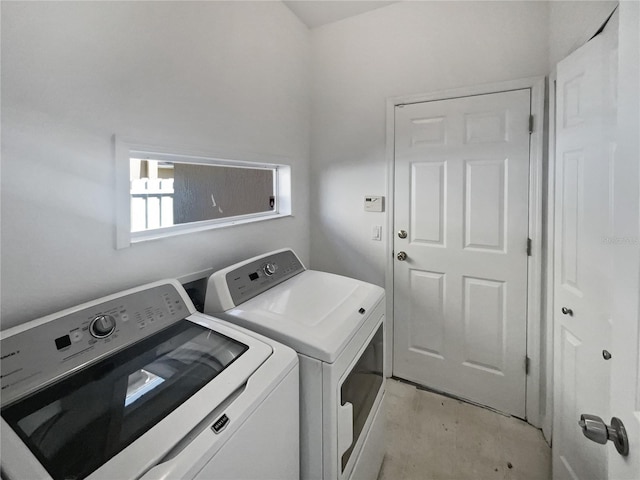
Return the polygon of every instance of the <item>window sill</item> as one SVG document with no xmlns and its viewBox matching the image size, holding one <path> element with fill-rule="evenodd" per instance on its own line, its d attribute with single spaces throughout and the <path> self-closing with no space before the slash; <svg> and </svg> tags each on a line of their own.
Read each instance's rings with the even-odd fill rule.
<svg viewBox="0 0 640 480">
<path fill-rule="evenodd" d="M 186 234 L 219 229 L 235 226 L 294 216 L 290 214 L 274 213 L 270 213 L 266 215 L 250 215 L 243 217 L 234 217 L 233 220 L 225 219 L 206 221 L 182 225 L 178 225 L 150 230 L 145 231 L 133 232 L 130 235 L 130 243 L 133 244 L 176 236 Z"/>
</svg>

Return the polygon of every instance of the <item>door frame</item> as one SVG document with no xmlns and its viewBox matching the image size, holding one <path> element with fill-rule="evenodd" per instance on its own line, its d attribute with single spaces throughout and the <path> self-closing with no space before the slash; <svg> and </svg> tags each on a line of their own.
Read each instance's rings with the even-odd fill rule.
<svg viewBox="0 0 640 480">
<path fill-rule="evenodd" d="M 544 268 L 543 316 L 546 322 L 546 337 L 542 340 L 546 341 L 546 358 L 540 359 L 546 365 L 547 379 L 547 384 L 544 410 L 545 414 L 541 425 L 545 438 L 552 441 L 554 406 L 554 399 L 553 394 L 554 360 L 553 356 L 554 348 L 554 269 L 555 251 L 554 247 L 555 235 L 555 187 L 556 157 L 555 153 L 556 141 L 556 93 L 557 69 L 555 65 L 549 74 L 547 86 L 547 118 L 548 122 L 547 133 L 547 159 L 544 171 L 546 179 L 544 199 L 545 225 L 545 243 Z"/>
<path fill-rule="evenodd" d="M 530 161 L 529 180 L 529 236 L 532 240 L 531 255 L 528 259 L 527 326 L 527 356 L 529 360 L 529 370 L 526 379 L 526 402 L 525 409 L 527 422 L 537 427 L 542 427 L 543 417 L 547 416 L 540 398 L 541 389 L 543 384 L 548 388 L 550 375 L 548 371 L 542 371 L 542 347 L 546 346 L 542 339 L 543 327 L 542 313 L 543 221 L 543 166 L 545 134 L 545 76 L 539 76 L 509 81 L 444 90 L 423 94 L 415 94 L 388 98 L 386 102 L 386 146 L 387 174 L 387 218 L 386 253 L 387 259 L 385 274 L 387 334 L 387 361 L 385 368 L 388 376 L 392 375 L 393 367 L 394 289 L 394 259 L 393 254 L 394 234 L 394 218 L 395 116 L 395 109 L 398 105 L 424 102 L 495 93 L 513 90 L 531 89 L 531 113 L 534 118 L 533 130 L 530 136 L 529 157 Z"/>
</svg>

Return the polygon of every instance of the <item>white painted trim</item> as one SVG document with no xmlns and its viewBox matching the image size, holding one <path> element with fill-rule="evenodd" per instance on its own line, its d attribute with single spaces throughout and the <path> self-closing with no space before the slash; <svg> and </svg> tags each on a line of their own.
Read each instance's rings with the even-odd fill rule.
<svg viewBox="0 0 640 480">
<path fill-rule="evenodd" d="M 405 104 L 418 103 L 430 101 L 450 99 L 478 95 L 531 88 L 535 88 L 540 85 L 544 86 L 544 77 L 536 76 L 538 77 L 530 77 L 522 79 L 489 84 L 477 85 L 452 89 L 443 90 L 431 93 L 410 95 L 394 97 L 390 98 L 386 101 L 394 106 Z"/>
<path fill-rule="evenodd" d="M 546 246 L 545 271 L 545 301 L 544 320 L 546 328 L 546 343 L 547 347 L 546 358 L 542 359 L 546 364 L 546 387 L 545 410 L 541 425 L 544 436 L 548 443 L 552 442 L 553 422 L 553 376 L 554 366 L 553 361 L 554 343 L 553 339 L 554 325 L 553 305 L 554 293 L 554 246 L 555 224 L 555 127 L 556 89 L 555 85 L 557 74 L 555 66 L 549 76 L 548 127 L 548 151 L 547 174 L 546 211 L 546 233 L 545 240 Z"/>
<path fill-rule="evenodd" d="M 526 414 L 528 423 L 537 427 L 541 427 L 541 400 L 540 396 L 541 384 L 541 365 L 543 360 L 541 356 L 542 330 L 542 277 L 543 255 L 542 249 L 543 241 L 543 195 L 544 177 L 543 173 L 544 157 L 544 110 L 545 80 L 542 76 L 531 85 L 531 112 L 534 117 L 534 127 L 530 139 L 529 236 L 532 240 L 532 251 L 528 261 L 528 298 L 527 331 L 527 354 L 530 359 L 530 369 L 527 377 Z"/>
<path fill-rule="evenodd" d="M 114 135 L 114 140 L 116 214 L 115 223 L 116 227 L 115 242 L 116 249 L 126 248 L 135 243 L 165 238 L 171 236 L 208 230 L 292 216 L 292 177 L 290 165 L 282 163 L 285 158 L 261 154 L 241 153 L 207 153 L 190 149 L 162 147 L 137 143 Z M 275 186 L 277 211 L 245 215 L 172 226 L 137 232 L 131 232 L 129 180 L 130 171 L 129 162 L 132 155 L 169 161 L 257 168 L 272 169 L 276 170 Z"/>
<path fill-rule="evenodd" d="M 130 187 L 129 146 L 121 139 L 117 135 L 113 135 L 115 167 L 115 245 L 116 249 L 122 249 L 130 246 L 131 240 L 131 221 L 130 196 Z"/>
<path fill-rule="evenodd" d="M 290 214 L 272 213 L 259 213 L 220 219 L 196 222 L 192 222 L 188 224 L 162 227 L 144 231 L 134 232 L 130 232 L 129 238 L 131 244 L 160 239 L 172 236 L 228 227 L 287 217 L 291 216 Z"/>
<path fill-rule="evenodd" d="M 523 79 L 444 90 L 430 93 L 394 97 L 387 99 L 386 140 L 387 174 L 388 196 L 387 261 L 385 284 L 387 295 L 387 310 L 388 372 L 393 372 L 394 274 L 393 246 L 394 240 L 394 159 L 395 107 L 399 105 L 449 99 L 515 90 L 531 89 L 531 112 L 534 116 L 534 131 L 530 137 L 530 169 L 529 236 L 532 240 L 532 255 L 528 261 L 528 288 L 527 353 L 530 359 L 530 371 L 527 377 L 526 408 L 527 421 L 537 427 L 541 427 L 541 403 L 540 399 L 541 383 L 541 328 L 542 300 L 541 296 L 542 244 L 542 203 L 544 140 L 544 109 L 545 77 L 531 77 Z"/>
<path fill-rule="evenodd" d="M 387 372 L 387 376 L 392 376 L 393 370 L 394 320 L 394 253 L 393 249 L 395 232 L 394 231 L 394 211 L 395 207 L 394 184 L 395 180 L 394 173 L 395 141 L 395 108 L 396 104 L 394 99 L 387 99 L 386 106 L 386 135 L 387 181 L 387 200 L 386 204 L 387 212 L 387 242 L 385 251 L 387 260 L 385 274 L 386 308 L 386 342 L 387 342 L 385 371 Z"/>
</svg>

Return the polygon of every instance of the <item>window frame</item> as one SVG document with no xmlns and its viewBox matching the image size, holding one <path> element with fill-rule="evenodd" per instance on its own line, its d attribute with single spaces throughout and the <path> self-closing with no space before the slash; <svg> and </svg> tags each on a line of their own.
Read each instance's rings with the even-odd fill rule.
<svg viewBox="0 0 640 480">
<path fill-rule="evenodd" d="M 129 248 L 132 244 L 179 235 L 292 216 L 291 185 L 291 166 L 282 162 L 283 158 L 266 155 L 248 154 L 241 155 L 243 160 L 236 160 L 240 155 L 213 154 L 146 145 L 126 140 L 114 135 L 114 147 L 116 182 L 116 249 Z M 271 211 L 195 222 L 132 232 L 131 227 L 130 162 L 131 158 L 147 159 L 177 163 L 184 163 L 230 167 L 242 167 L 256 169 L 268 169 L 274 171 L 274 185 L 275 209 Z"/>
</svg>

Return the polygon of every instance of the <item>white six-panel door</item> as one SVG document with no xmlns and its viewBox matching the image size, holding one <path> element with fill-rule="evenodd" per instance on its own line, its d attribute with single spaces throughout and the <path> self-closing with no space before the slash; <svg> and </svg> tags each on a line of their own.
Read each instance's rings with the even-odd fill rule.
<svg viewBox="0 0 640 480">
<path fill-rule="evenodd" d="M 578 423 L 582 413 L 597 415 L 609 423 L 610 362 L 603 357 L 603 350 L 611 350 L 612 221 L 611 216 L 613 197 L 612 185 L 615 151 L 617 44 L 616 16 L 603 32 L 557 65 L 556 109 L 554 292 L 554 387 L 553 466 L 554 479 L 607 479 L 607 452 L 613 445 L 600 445 L 585 438 Z"/>
<path fill-rule="evenodd" d="M 525 415 L 525 388 L 528 204 L 530 89 L 518 90 L 397 106 L 395 113 L 395 231 L 407 231 L 406 238 L 395 236 L 394 253 L 406 252 L 406 260 L 396 260 L 394 268 L 394 375 L 521 417 Z"/>
<path fill-rule="evenodd" d="M 616 241 L 612 242 L 614 279 L 612 342 L 610 413 L 623 421 L 629 438 L 630 456 L 622 457 L 609 443 L 609 479 L 624 480 L 636 480 L 640 478 L 640 165 L 640 61 L 640 44 L 638 37 L 640 30 L 640 2 L 621 2 L 619 9 L 619 45 L 617 143 L 613 187 L 615 192 L 613 210 L 613 230 Z"/>
</svg>

